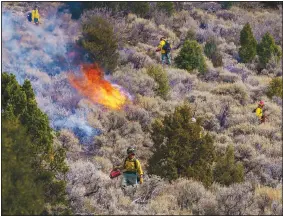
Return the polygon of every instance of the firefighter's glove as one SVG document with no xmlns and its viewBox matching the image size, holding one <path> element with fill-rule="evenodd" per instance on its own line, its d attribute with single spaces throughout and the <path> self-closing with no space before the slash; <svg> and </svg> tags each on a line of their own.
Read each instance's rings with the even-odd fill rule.
<svg viewBox="0 0 283 216">
<path fill-rule="evenodd" d="M 143 177 L 140 177 L 140 184 L 143 184 Z"/>
</svg>

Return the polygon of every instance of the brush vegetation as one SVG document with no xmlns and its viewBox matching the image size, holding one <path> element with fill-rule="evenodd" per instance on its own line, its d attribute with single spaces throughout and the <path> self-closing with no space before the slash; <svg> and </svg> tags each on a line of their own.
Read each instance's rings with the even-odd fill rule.
<svg viewBox="0 0 283 216">
<path fill-rule="evenodd" d="M 282 47 L 282 4 L 262 2 L 76 2 L 38 2 L 42 22 L 38 27 L 20 18 L 34 6 L 34 2 L 7 2 L 3 5 L 2 18 L 2 65 L 1 84 L 2 152 L 2 213 L 14 215 L 35 215 L 39 214 L 58 215 L 80 214 L 115 215 L 137 214 L 146 215 L 162 214 L 207 215 L 282 215 L 282 133 L 277 129 L 282 128 Z M 131 95 L 131 100 L 119 111 L 109 109 L 101 105 L 92 103 L 77 92 L 70 85 L 67 78 L 70 71 L 77 72 L 81 64 L 95 60 L 106 70 L 105 79 L 120 86 Z M 121 190 L 120 180 L 109 179 L 109 172 L 114 165 L 123 163 L 128 146 L 134 146 L 145 173 L 143 184 Z M 172 45 L 172 66 L 161 65 L 160 53 L 155 52 L 161 36 L 166 37 Z M 264 100 L 268 120 L 259 126 L 254 110 L 260 100 Z M 196 123 L 191 122 L 192 117 L 197 119 Z"/>
</svg>

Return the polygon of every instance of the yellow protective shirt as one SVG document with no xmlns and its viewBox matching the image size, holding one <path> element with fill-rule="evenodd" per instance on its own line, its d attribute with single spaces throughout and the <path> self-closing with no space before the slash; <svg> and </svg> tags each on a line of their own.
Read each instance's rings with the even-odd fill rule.
<svg viewBox="0 0 283 216">
<path fill-rule="evenodd" d="M 37 18 L 39 22 L 39 20 L 40 16 L 38 10 L 36 9 L 37 10 L 32 10 L 32 21 L 34 21 L 34 18 Z"/>
<path fill-rule="evenodd" d="M 132 158 L 134 159 L 131 159 L 127 158 L 124 165 L 124 171 L 132 172 L 136 172 L 140 175 L 143 175 L 143 171 L 141 167 L 141 165 L 138 159 Z M 136 164 L 137 170 L 135 167 L 135 162 Z M 135 161 L 136 159 L 136 163 Z"/>
<path fill-rule="evenodd" d="M 163 41 L 160 41 L 160 43 L 158 47 L 159 48 L 161 49 L 161 53 L 164 54 L 167 52 L 163 49 L 163 47 L 165 44 L 166 43 L 165 40 L 161 40 Z"/>
<path fill-rule="evenodd" d="M 256 114 L 260 119 L 262 117 L 263 113 L 262 108 L 258 107 L 256 110 Z"/>
</svg>

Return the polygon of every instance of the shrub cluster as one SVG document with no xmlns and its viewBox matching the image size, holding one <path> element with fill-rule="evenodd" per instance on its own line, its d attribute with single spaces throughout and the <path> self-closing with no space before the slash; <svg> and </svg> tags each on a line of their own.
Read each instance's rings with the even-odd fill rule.
<svg viewBox="0 0 283 216">
<path fill-rule="evenodd" d="M 215 155 L 212 137 L 207 135 L 200 139 L 201 128 L 199 122 L 198 124 L 191 122 L 191 119 L 193 114 L 190 107 L 187 104 L 176 108 L 174 113 L 165 117 L 163 120 L 156 120 L 153 124 L 151 137 L 154 143 L 153 148 L 153 155 L 149 161 L 149 171 L 151 174 L 155 174 L 167 179 L 172 180 L 182 177 L 190 177 L 201 181 L 207 186 L 211 184 L 213 180 L 212 177 L 212 171 L 211 167 L 215 157 Z"/>
<path fill-rule="evenodd" d="M 157 2 L 157 6 L 156 4 L 157 9 L 165 12 L 170 16 L 172 16 L 175 10 L 174 3 L 175 2 Z"/>
<path fill-rule="evenodd" d="M 270 61 L 273 56 L 276 58 L 277 62 L 279 61 L 282 55 L 282 52 L 279 46 L 276 45 L 273 37 L 267 32 L 262 38 L 261 42 L 259 43 L 257 47 L 257 51 L 259 58 L 260 64 L 264 67 L 266 67 L 266 64 Z"/>
<path fill-rule="evenodd" d="M 226 155 L 220 158 L 217 162 L 215 166 L 214 173 L 214 179 L 218 182 L 225 185 L 229 185 L 236 182 L 238 183 L 243 182 L 244 178 L 244 168 L 242 164 L 240 163 L 235 163 L 233 146 L 229 146 L 226 151 Z"/>
<path fill-rule="evenodd" d="M 152 77 L 158 84 L 157 95 L 158 95 L 164 99 L 168 98 L 167 97 L 167 95 L 170 89 L 168 78 L 165 70 L 163 70 L 162 66 L 156 66 L 152 65 L 148 67 L 147 70 L 148 75 Z"/>
<path fill-rule="evenodd" d="M 90 53 L 92 60 L 98 62 L 101 66 L 105 68 L 106 71 L 111 72 L 116 68 L 118 59 L 118 51 L 117 53 L 118 44 L 117 39 L 114 33 L 112 25 L 106 20 L 101 17 L 93 16 L 90 20 L 83 24 L 83 37 L 79 43 Z"/>
<path fill-rule="evenodd" d="M 2 83 L 1 89 L 2 93 L 1 103 L 2 105 L 2 111 L 1 115 L 4 125 L 2 133 L 3 137 L 2 144 L 4 154 L 1 159 L 3 172 L 2 175 L 2 180 L 5 185 L 3 192 L 2 201 L 3 205 L 2 212 L 5 214 L 42 214 L 46 209 L 48 203 L 53 209 L 58 205 L 62 205 L 62 209 L 66 210 L 65 214 L 69 214 L 66 200 L 65 187 L 66 182 L 62 179 L 55 178 L 57 175 L 64 176 L 69 169 L 64 161 L 66 157 L 66 150 L 59 145 L 57 147 L 53 142 L 54 136 L 50 127 L 47 115 L 42 112 L 37 106 L 34 93 L 30 81 L 26 80 L 22 86 L 19 85 L 15 76 L 7 73 L 1 73 Z M 35 206 L 30 204 L 35 202 Z"/>
<path fill-rule="evenodd" d="M 206 43 L 204 48 L 204 52 L 207 57 L 212 60 L 213 65 L 214 67 L 218 67 L 223 66 L 222 56 L 220 52 L 217 48 L 217 46 L 216 42 L 214 38 L 209 38 L 209 39 Z"/>
<path fill-rule="evenodd" d="M 189 41 L 191 40 L 186 40 L 179 54 L 175 59 L 175 62 L 178 68 L 183 69 L 185 69 L 189 71 L 196 69 L 201 73 L 205 73 L 207 69 L 206 66 L 204 57 L 202 53 L 202 49 L 200 45 L 195 40 Z"/>
<path fill-rule="evenodd" d="M 283 100 L 283 96 L 282 81 L 282 77 L 277 77 L 273 79 L 272 80 L 269 84 L 267 91 L 267 95 L 270 99 L 271 98 L 274 96 L 281 97 Z"/>
<path fill-rule="evenodd" d="M 246 63 L 252 61 L 256 55 L 256 52 L 257 42 L 253 35 L 252 30 L 249 23 L 247 23 L 243 28 L 240 34 L 240 42 L 241 46 L 239 50 L 239 55 L 242 61 Z"/>
</svg>

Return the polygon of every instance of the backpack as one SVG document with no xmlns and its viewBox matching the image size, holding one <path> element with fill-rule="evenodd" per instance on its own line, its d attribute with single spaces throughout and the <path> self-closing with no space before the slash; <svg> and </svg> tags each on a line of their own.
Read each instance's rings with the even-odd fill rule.
<svg viewBox="0 0 283 216">
<path fill-rule="evenodd" d="M 137 160 L 138 159 L 134 158 L 135 169 L 137 170 Z M 141 176 L 137 175 L 137 182 L 140 182 L 140 177 Z M 126 164 L 127 159 L 128 161 L 128 156 L 124 161 L 124 168 Z"/>
<path fill-rule="evenodd" d="M 32 16 L 31 11 L 29 14 L 28 12 L 27 18 L 29 22 L 32 22 Z"/>
<path fill-rule="evenodd" d="M 135 169 L 137 170 L 137 160 L 138 159 L 134 158 Z M 128 159 L 128 157 L 127 157 L 124 162 L 124 168 L 126 164 L 126 162 Z"/>
<path fill-rule="evenodd" d="M 167 41 L 165 41 L 165 46 L 164 44 L 163 48 L 167 54 L 168 53 L 171 51 L 171 46 L 169 42 Z"/>
</svg>

